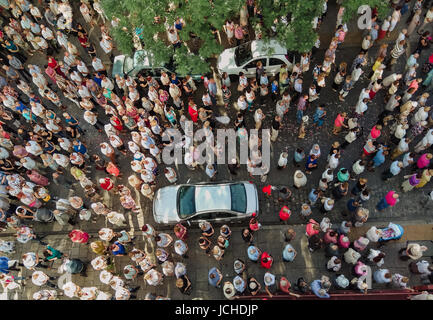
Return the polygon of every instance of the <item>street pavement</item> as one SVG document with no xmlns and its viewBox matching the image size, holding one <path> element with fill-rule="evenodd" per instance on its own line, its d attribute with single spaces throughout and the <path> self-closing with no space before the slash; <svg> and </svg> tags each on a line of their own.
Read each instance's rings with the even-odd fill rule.
<svg viewBox="0 0 433 320">
<path fill-rule="evenodd" d="M 299 215 L 301 204 L 308 200 L 308 194 L 312 187 L 316 187 L 327 162 L 326 157 L 333 141 L 343 142 L 343 132 L 337 138 L 331 134 L 333 122 L 338 112 L 345 111 L 352 113 L 360 92 L 369 82 L 364 75 L 342 104 L 338 99 L 338 95 L 330 89 L 335 72 L 331 72 L 327 80 L 327 87 L 322 90 L 319 102 L 326 105 L 327 116 L 323 127 L 319 130 L 313 128 L 310 120 L 305 140 L 299 140 L 296 122 L 296 108 L 292 106 L 284 119 L 278 140 L 271 147 L 271 169 L 265 182 L 261 182 L 259 177 L 250 178 L 243 164 L 235 177 L 231 176 L 225 165 L 218 165 L 217 181 L 252 181 L 258 186 L 260 206 L 259 219 L 264 227 L 255 237 L 255 243 L 263 250 L 270 251 L 276 260 L 271 271 L 278 275 L 285 275 L 291 281 L 296 281 L 297 277 L 303 276 L 310 281 L 326 272 L 324 253 L 317 252 L 310 254 L 306 245 L 304 220 Z M 218 299 L 223 298 L 221 290 L 209 288 L 207 281 L 207 273 L 210 267 L 217 266 L 228 280 L 233 278 L 233 259 L 240 258 L 246 261 L 246 247 L 240 236 L 240 228 L 247 225 L 247 221 L 231 224 L 233 234 L 229 247 L 221 263 L 207 256 L 199 249 L 197 241 L 199 235 L 196 223 L 189 227 L 189 258 L 185 260 L 193 288 L 191 296 L 182 296 L 174 285 L 174 279 L 164 278 L 164 284 L 155 288 L 147 286 L 141 278 L 134 281 L 141 286 L 137 298 L 143 298 L 147 292 L 153 292 L 176 299 Z M 390 221 L 410 225 L 415 221 L 422 223 L 432 223 L 431 211 L 433 203 L 426 195 L 432 190 L 430 183 L 422 189 L 400 194 L 400 201 L 396 206 L 379 213 L 374 211 L 375 204 L 390 190 L 400 191 L 399 187 L 408 171 L 404 170 L 399 176 L 384 183 L 380 178 L 380 173 L 388 168 L 391 163 L 389 159 L 376 172 L 363 174 L 368 180 L 368 185 L 371 191 L 371 198 L 364 206 L 370 210 L 369 223 L 385 225 Z M 107 226 L 117 231 L 122 230 L 112 226 L 102 217 L 97 217 L 97 223 L 80 221 L 74 226 L 61 226 L 56 222 L 45 225 L 34 222 L 36 232 L 46 234 L 46 242 L 74 258 L 90 261 L 96 256 L 85 246 L 71 243 L 67 236 L 70 230 L 77 228 L 95 235 L 100 228 Z M 151 202 L 136 191 L 135 197 L 140 206 L 140 211 L 137 215 L 122 208 L 117 197 L 103 191 L 104 203 L 114 210 L 125 213 L 128 221 L 127 231 L 137 236 L 134 246 L 143 249 L 144 241 L 139 230 L 147 222 L 161 231 L 172 231 L 172 227 L 156 225 L 153 219 Z M 303 147 L 307 153 L 315 142 L 321 146 L 322 156 L 319 161 L 319 167 L 308 178 L 307 186 L 300 190 L 293 190 L 293 174 L 296 169 L 290 164 L 295 147 Z M 352 164 L 359 158 L 366 138 L 383 107 L 383 92 L 378 92 L 361 122 L 364 129 L 364 136 L 348 146 L 342 155 L 339 167 L 351 168 Z M 287 204 L 293 213 L 288 222 L 281 224 L 277 215 L 282 206 L 273 199 L 265 199 L 260 190 L 266 184 L 277 186 L 287 185 L 293 192 L 292 200 Z M 330 4 L 329 11 L 323 23 L 321 34 L 322 46 L 315 55 L 309 71 L 304 78 L 304 89 L 308 90 L 313 64 L 321 62 L 335 25 L 336 13 L 334 5 Z M 336 65 L 345 60 L 349 67 L 360 48 L 361 39 L 355 25 L 349 24 L 349 31 L 346 42 L 337 51 Z M 87 132 L 83 138 L 88 145 L 90 154 L 100 154 L 99 143 L 108 140 L 84 121 L 80 110 L 63 99 L 69 111 L 80 120 L 82 128 Z M 280 235 L 289 224 L 298 234 L 294 246 L 299 255 L 293 263 L 282 263 L 281 254 L 284 243 Z M 408 275 L 407 265 L 398 261 L 396 254 L 402 243 L 388 245 L 385 266 L 392 271 Z M 180 164 L 177 168 L 178 184 L 209 181 L 203 169 L 191 171 Z M 81 286 L 95 286 L 107 291 L 113 291 L 99 281 L 99 274 L 89 266 L 87 279 L 73 275 L 73 281 Z M 51 183 L 50 191 L 60 197 L 67 197 L 73 194 L 84 196 L 81 188 L 77 183 L 70 186 L 58 186 Z M 124 177 L 115 179 L 115 183 L 127 185 L 127 177 L 131 174 L 130 163 L 133 155 L 129 153 L 126 157 L 118 154 L 117 159 Z M 328 217 L 336 225 L 346 218 L 341 215 L 349 196 L 338 202 Z M 43 248 L 37 243 L 24 244 L 17 243 L 17 250 L 10 258 L 20 258 L 22 253 L 33 251 L 42 252 Z M 16 294 L 7 294 L 8 298 L 31 299 L 32 292 L 39 290 L 28 280 L 23 290 Z M 262 128 L 269 128 L 275 112 L 275 105 L 269 99 L 262 109 L 266 115 Z M 213 108 L 216 115 L 228 115 L 232 120 L 227 127 L 232 127 L 236 112 L 231 103 L 229 109 L 219 106 Z M 287 148 L 289 153 L 289 166 L 279 172 L 276 167 L 280 153 Z M 264 270 L 253 264 L 248 264 L 248 272 L 262 282 Z M 126 257 L 115 257 L 115 271 L 121 275 L 123 267 L 131 261 Z M 165 166 L 161 164 L 157 181 L 157 189 L 169 185 L 162 173 Z M 364 67 L 365 74 L 369 74 L 378 46 L 369 50 L 369 64 Z M 389 53 L 407 15 L 386 42 L 390 42 Z M 36 55 L 27 62 L 44 66 L 45 60 L 44 56 Z M 247 129 L 254 129 L 253 111 L 245 117 Z M 94 182 L 105 175 L 92 168 L 91 176 Z M 311 218 L 320 221 L 324 216 L 314 207 Z M 406 58 L 402 57 L 393 69 L 403 71 Z M 0 235 L 4 240 L 13 239 L 13 230 L 8 230 Z M 235 82 L 231 88 L 232 102 L 237 100 L 238 95 Z M 420 66 L 425 62 L 431 51 L 425 50 L 419 59 Z M 98 30 L 91 30 L 90 40 L 98 44 Z M 389 132 L 387 127 L 378 141 L 388 141 Z M 311 119 L 317 104 L 309 106 L 306 113 Z M 417 34 L 410 37 L 412 52 L 418 38 Z M 202 85 L 199 86 L 195 101 L 201 101 Z M 105 62 L 109 61 L 99 46 L 95 46 Z M 47 274 L 56 275 L 58 261 Z M 70 38 L 81 52 L 81 47 L 75 38 Z M 83 50 L 81 57 L 90 64 L 88 57 Z M 79 21 L 83 22 L 78 10 L 74 9 Z M 411 278 L 411 285 L 417 284 L 417 279 Z M 108 122 L 108 117 L 102 116 L 102 122 Z M 175 261 L 182 260 L 173 253 Z M 24 268 L 23 275 L 31 275 Z M 345 275 L 350 275 L 345 264 Z M 351 180 L 349 189 L 356 183 Z M 214 226 L 217 232 L 220 225 Z M 121 137 L 127 139 L 128 133 Z M 386 71 L 384 77 L 391 72 Z M 417 144 L 417 139 L 411 145 Z"/>
</svg>

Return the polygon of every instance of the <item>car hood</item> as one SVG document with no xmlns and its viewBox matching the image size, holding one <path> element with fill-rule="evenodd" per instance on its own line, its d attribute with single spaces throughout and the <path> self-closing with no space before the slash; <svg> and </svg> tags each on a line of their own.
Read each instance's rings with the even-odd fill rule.
<svg viewBox="0 0 433 320">
<path fill-rule="evenodd" d="M 233 68 L 237 68 L 237 66 L 235 62 L 235 48 L 231 48 L 223 51 L 218 58 L 218 61 L 217 65 L 218 69 L 224 71 Z"/>
<path fill-rule="evenodd" d="M 169 186 L 160 189 L 156 192 L 153 204 L 153 213 L 155 222 L 160 223 L 165 223 L 167 224 L 172 223 L 176 223 L 180 221 L 177 211 L 177 205 L 176 207 L 177 199 L 177 193 L 180 186 Z"/>
</svg>

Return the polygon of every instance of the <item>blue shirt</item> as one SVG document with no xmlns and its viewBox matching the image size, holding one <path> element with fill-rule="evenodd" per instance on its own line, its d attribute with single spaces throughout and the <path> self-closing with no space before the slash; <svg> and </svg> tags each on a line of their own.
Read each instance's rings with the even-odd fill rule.
<svg viewBox="0 0 433 320">
<path fill-rule="evenodd" d="M 292 245 L 288 244 L 284 247 L 283 254 L 282 253 L 284 260 L 289 261 L 293 261 L 295 257 L 295 251 Z M 288 249 L 292 249 L 294 251 L 289 252 Z"/>
<path fill-rule="evenodd" d="M 355 199 L 350 199 L 347 203 L 347 207 L 350 212 L 354 212 L 358 207 L 353 205 L 353 204 L 355 201 Z"/>
<path fill-rule="evenodd" d="M 243 293 L 245 289 L 246 285 L 245 286 L 245 282 L 238 274 L 235 278 L 234 276 L 233 283 L 234 287 L 239 293 Z M 240 281 L 240 284 L 237 284 L 238 281 Z"/>
<path fill-rule="evenodd" d="M 375 281 L 375 282 L 380 283 L 389 283 L 393 280 L 390 278 L 385 278 L 385 274 L 389 272 L 389 270 L 387 269 L 379 269 L 374 272 L 373 277 Z"/>
<path fill-rule="evenodd" d="M 390 171 L 394 176 L 399 174 L 401 170 L 401 169 L 398 165 L 399 161 L 397 160 L 393 162 L 390 167 Z"/>
<path fill-rule="evenodd" d="M 252 245 L 248 247 L 247 251 L 249 259 L 253 261 L 257 261 L 259 258 L 259 253 L 258 248 Z"/>
<path fill-rule="evenodd" d="M 98 86 L 101 87 L 102 79 L 95 76 L 94 78 L 93 76 L 93 82 L 94 80 L 96 84 L 97 83 Z"/>
<path fill-rule="evenodd" d="M 316 202 L 318 198 L 318 194 L 314 194 L 314 191 L 317 190 L 313 188 L 309 194 L 308 197 L 311 203 L 315 203 Z"/>
<path fill-rule="evenodd" d="M 322 289 L 321 282 L 320 280 L 314 280 L 311 284 L 311 288 L 313 292 L 317 297 L 322 298 L 330 298 L 330 296 L 327 292 L 324 296 L 322 296 L 319 294 L 319 290 Z"/>
<path fill-rule="evenodd" d="M 217 286 L 219 279 L 220 281 L 220 276 L 218 272 L 216 267 L 212 267 L 209 272 L 208 277 L 209 284 L 215 287 Z M 213 274 L 216 276 L 213 278 L 211 278 L 212 273 Z"/>
<path fill-rule="evenodd" d="M 113 255 L 120 255 L 118 254 L 122 255 L 126 253 L 125 247 L 121 244 L 119 243 L 121 242 L 115 241 L 117 242 L 113 243 L 117 245 L 119 249 L 116 251 L 112 251 Z"/>
<path fill-rule="evenodd" d="M 78 145 L 74 145 L 73 148 L 74 151 L 77 152 L 78 152 L 84 155 L 87 151 L 87 149 L 79 140 L 78 144 L 79 143 Z"/>
<path fill-rule="evenodd" d="M 74 117 L 70 116 L 72 118 L 68 119 L 65 119 L 65 121 L 68 125 L 73 126 L 77 126 L 78 124 L 78 122 Z"/>
<path fill-rule="evenodd" d="M 215 96 L 217 92 L 217 88 L 216 83 L 209 83 L 208 86 L 208 90 L 210 94 L 214 96 L 214 94 Z"/>
<path fill-rule="evenodd" d="M 272 82 L 271 89 L 272 93 L 274 93 L 278 92 L 278 82 L 277 84 L 273 83 Z"/>
<path fill-rule="evenodd" d="M 23 110 L 28 109 L 28 107 L 24 105 L 20 100 L 19 102 L 19 106 L 16 107 L 16 111 L 22 112 Z"/>
<path fill-rule="evenodd" d="M 7 257 L 1 256 L 0 259 L 0 272 L 3 273 L 7 274 L 11 271 L 8 270 L 9 266 L 8 265 L 9 259 Z"/>
<path fill-rule="evenodd" d="M 299 162 L 303 160 L 304 156 L 305 156 L 304 153 L 299 153 L 295 151 L 294 156 L 294 158 L 295 162 Z"/>
<path fill-rule="evenodd" d="M 383 154 L 383 149 L 379 149 L 379 150 L 376 154 L 373 159 L 374 165 L 374 167 L 378 167 L 379 166 L 385 162 L 385 156 Z"/>
</svg>

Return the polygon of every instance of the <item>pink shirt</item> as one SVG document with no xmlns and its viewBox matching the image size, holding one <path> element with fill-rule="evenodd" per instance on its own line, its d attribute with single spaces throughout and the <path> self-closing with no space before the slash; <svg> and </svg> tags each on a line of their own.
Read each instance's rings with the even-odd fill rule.
<svg viewBox="0 0 433 320">
<path fill-rule="evenodd" d="M 376 126 L 374 126 L 371 131 L 370 134 L 373 139 L 377 139 L 381 134 L 381 131 L 376 128 Z"/>
<path fill-rule="evenodd" d="M 418 168 L 420 168 L 420 169 L 425 167 L 429 165 L 430 161 L 431 160 L 427 159 L 427 154 L 424 154 L 418 159 L 417 164 Z"/>
<path fill-rule="evenodd" d="M 389 191 L 385 197 L 386 202 L 391 206 L 394 206 L 396 204 L 397 200 L 396 198 L 393 198 L 393 196 L 395 193 L 395 191 L 390 191 L 390 193 Z"/>
</svg>

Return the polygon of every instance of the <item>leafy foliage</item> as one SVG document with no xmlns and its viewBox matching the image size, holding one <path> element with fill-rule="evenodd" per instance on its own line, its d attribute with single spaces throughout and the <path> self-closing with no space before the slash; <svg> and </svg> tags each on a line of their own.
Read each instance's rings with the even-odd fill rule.
<svg viewBox="0 0 433 320">
<path fill-rule="evenodd" d="M 296 51 L 301 53 L 310 51 L 316 41 L 317 36 L 312 23 L 314 18 L 321 15 L 324 0 L 258 0 L 258 4 L 262 11 L 263 17 L 263 23 L 264 31 L 261 37 L 265 38 L 274 37 L 274 33 L 271 28 L 275 27 L 276 31 L 275 37 L 290 51 Z"/>
<path fill-rule="evenodd" d="M 345 9 L 343 17 L 343 22 L 346 22 L 358 16 L 358 8 L 363 5 L 369 5 L 373 10 L 377 6 L 379 18 L 385 18 L 389 10 L 389 5 L 387 1 L 379 0 L 343 0 L 342 5 Z"/>
<path fill-rule="evenodd" d="M 204 73 L 209 71 L 209 65 L 206 59 L 220 53 L 223 49 L 216 37 L 211 31 L 211 26 L 216 30 L 221 30 L 226 20 L 236 16 L 245 0 L 174 0 L 170 1 L 164 0 L 101 0 L 102 5 L 105 12 L 110 19 L 114 17 L 119 19 L 119 27 L 112 29 L 112 34 L 120 51 L 129 55 L 134 51 L 133 37 L 136 30 L 138 31 L 142 47 L 151 54 L 153 64 L 167 63 L 173 57 L 176 65 L 176 71 L 182 74 L 195 73 Z M 167 26 L 172 26 L 177 18 L 183 18 L 185 25 L 178 33 L 183 45 L 174 52 L 166 37 Z M 155 22 L 155 17 L 159 17 L 159 22 Z M 194 41 L 191 36 L 196 36 Z M 185 42 L 189 48 L 185 47 Z"/>
</svg>

